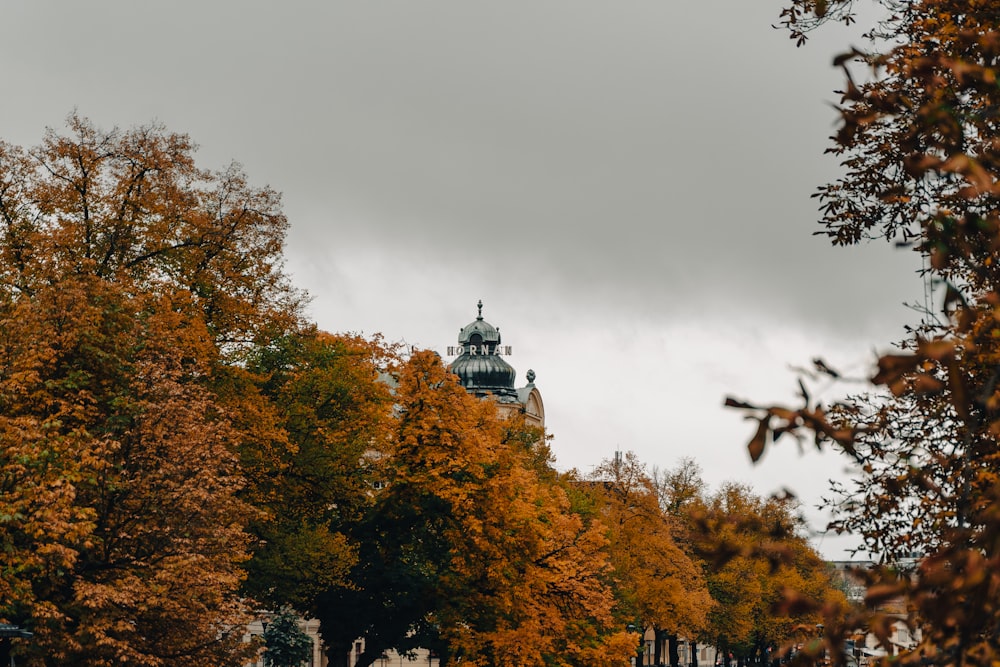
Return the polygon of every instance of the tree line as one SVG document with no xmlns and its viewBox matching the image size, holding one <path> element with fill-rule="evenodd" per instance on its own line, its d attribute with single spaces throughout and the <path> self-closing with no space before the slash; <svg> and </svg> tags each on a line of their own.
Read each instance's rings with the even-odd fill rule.
<svg viewBox="0 0 1000 667">
<path fill-rule="evenodd" d="M 380 339 L 323 332 L 303 316 L 304 298 L 282 270 L 285 217 L 276 191 L 251 185 L 238 164 L 214 172 L 196 166 L 192 140 L 158 125 L 106 130 L 73 113 L 63 134 L 51 129 L 35 148 L 0 144 L 0 619 L 34 633 L 15 647 L 20 665 L 242 666 L 262 648 L 246 640 L 247 626 L 264 608 L 318 618 L 331 665 L 341 667 L 357 640 L 363 639 L 362 667 L 389 650 L 431 649 L 444 665 L 621 665 L 637 655 L 638 630 L 652 629 L 673 648 L 653 660 L 677 665 L 676 638 L 716 646 L 740 660 L 762 659 L 819 618 L 818 611 L 780 613 L 774 606 L 790 588 L 823 600 L 838 595 L 789 504 L 734 483 L 709 493 L 693 460 L 667 471 L 649 468 L 630 454 L 605 461 L 591 474 L 557 471 L 545 434 L 517 418 L 499 419 L 493 403 L 470 397 L 432 351 L 406 353 Z"/>
</svg>

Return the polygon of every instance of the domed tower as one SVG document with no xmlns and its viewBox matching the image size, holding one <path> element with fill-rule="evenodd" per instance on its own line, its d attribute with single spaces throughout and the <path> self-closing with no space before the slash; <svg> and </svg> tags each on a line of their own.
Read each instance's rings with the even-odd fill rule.
<svg viewBox="0 0 1000 667">
<path fill-rule="evenodd" d="M 534 385 L 535 372 L 528 370 L 528 385 L 519 389 L 515 387 L 516 370 L 503 358 L 511 354 L 511 347 L 503 345 L 499 329 L 483 319 L 482 312 L 483 305 L 481 299 L 477 305 L 478 311 L 477 318 L 460 330 L 458 338 L 459 347 L 448 350 L 459 355 L 450 365 L 451 372 L 457 375 L 465 390 L 481 398 L 489 397 L 495 400 L 502 413 L 521 412 L 534 424 L 544 427 L 544 410 L 540 394 Z"/>
</svg>

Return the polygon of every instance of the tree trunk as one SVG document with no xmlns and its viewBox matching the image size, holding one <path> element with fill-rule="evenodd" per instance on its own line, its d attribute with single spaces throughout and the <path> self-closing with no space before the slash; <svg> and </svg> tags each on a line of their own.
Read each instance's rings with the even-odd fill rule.
<svg viewBox="0 0 1000 667">
<path fill-rule="evenodd" d="M 690 654 L 691 658 L 690 667 L 698 667 L 698 654 L 697 656 L 698 646 L 696 640 L 689 640 L 689 646 Z"/>
<path fill-rule="evenodd" d="M 663 665 L 663 647 L 665 642 L 669 641 L 670 635 L 664 631 L 658 629 L 654 629 L 654 642 L 653 659 L 652 661 L 654 665 Z"/>
<path fill-rule="evenodd" d="M 328 645 L 326 651 L 327 658 L 329 667 L 352 667 L 350 664 L 350 655 L 352 646 L 352 642 L 336 642 Z"/>
<path fill-rule="evenodd" d="M 679 642 L 678 638 L 676 634 L 671 634 L 667 636 L 668 646 L 668 655 L 669 665 L 672 667 L 680 667 Z"/>
</svg>

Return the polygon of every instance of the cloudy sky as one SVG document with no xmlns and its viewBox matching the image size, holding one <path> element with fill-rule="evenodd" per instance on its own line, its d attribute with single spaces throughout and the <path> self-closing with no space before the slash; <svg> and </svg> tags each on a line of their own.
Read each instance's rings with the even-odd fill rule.
<svg viewBox="0 0 1000 667">
<path fill-rule="evenodd" d="M 774 28 L 781 0 L 563 0 L 486 2 L 479 0 L 363 0 L 314 2 L 50 2 L 7 0 L 0 43 L 4 75 L 0 139 L 31 146 L 74 109 L 106 128 L 159 121 L 197 141 L 201 167 L 219 168 L 238 160 L 255 183 L 281 190 L 289 219 L 288 270 L 312 296 L 311 315 L 324 330 L 371 333 L 444 353 L 483 299 L 485 319 L 500 327 L 521 383 L 530 367 L 543 394 L 558 467 L 588 470 L 618 450 L 634 450 L 647 465 L 670 468 L 686 455 L 698 460 L 710 485 L 740 479 L 766 494 L 787 485 L 812 505 L 830 477 L 843 475 L 840 460 L 784 444 L 751 467 L 744 446 L 754 427 L 721 405 L 726 395 L 765 402 L 791 399 L 797 367 L 818 356 L 861 375 L 914 316 L 903 304 L 924 298 L 914 256 L 883 246 L 835 250 L 817 236 L 814 189 L 837 174 L 836 164 L 822 155 L 835 120 L 832 104 L 841 80 L 829 61 L 858 37 L 835 26 L 800 49 Z M 816 543 L 828 557 L 843 557 L 846 541 L 823 538 Z"/>
</svg>

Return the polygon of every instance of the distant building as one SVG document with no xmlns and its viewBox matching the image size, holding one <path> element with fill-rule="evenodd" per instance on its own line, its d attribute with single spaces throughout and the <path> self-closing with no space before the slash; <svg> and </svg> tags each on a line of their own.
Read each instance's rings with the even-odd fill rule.
<svg viewBox="0 0 1000 667">
<path fill-rule="evenodd" d="M 874 564 L 869 561 L 826 561 L 830 572 L 831 578 L 837 587 L 843 592 L 850 603 L 855 604 L 863 604 L 867 589 L 863 579 L 857 571 L 871 568 Z"/>
<path fill-rule="evenodd" d="M 456 355 L 449 368 L 459 379 L 468 392 L 478 397 L 494 400 L 501 413 L 506 415 L 519 413 L 524 415 L 529 424 L 544 428 L 545 416 L 541 394 L 534 385 L 535 373 L 529 369 L 526 374 L 527 385 L 515 389 L 516 371 L 505 359 L 513 353 L 512 345 L 503 345 L 499 329 L 482 318 L 483 303 L 479 300 L 477 319 L 460 329 L 457 346 L 448 347 L 449 356 Z"/>
<path fill-rule="evenodd" d="M 854 640 L 855 657 L 859 665 L 868 665 L 875 659 L 889 655 L 895 655 L 913 648 L 922 639 L 919 627 L 913 633 L 907 623 L 908 617 L 905 602 L 902 598 L 883 601 L 878 605 L 877 610 L 895 618 L 890 625 L 889 644 L 888 648 L 880 645 L 878 640 L 873 633 L 858 633 Z M 873 561 L 828 561 L 832 580 L 841 588 L 851 605 L 866 605 L 867 586 L 863 572 L 876 566 Z M 916 555 L 897 563 L 901 572 L 912 571 L 918 561 Z"/>
</svg>

